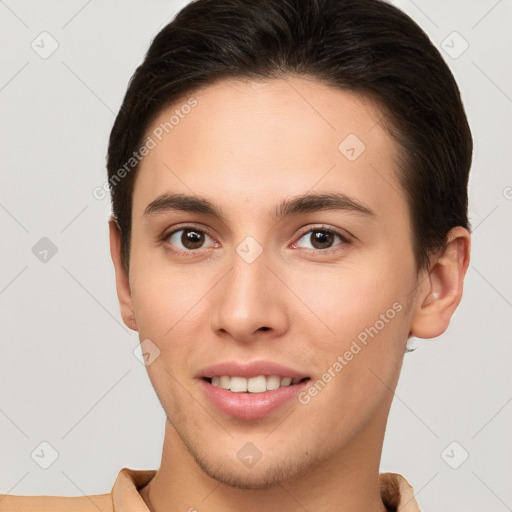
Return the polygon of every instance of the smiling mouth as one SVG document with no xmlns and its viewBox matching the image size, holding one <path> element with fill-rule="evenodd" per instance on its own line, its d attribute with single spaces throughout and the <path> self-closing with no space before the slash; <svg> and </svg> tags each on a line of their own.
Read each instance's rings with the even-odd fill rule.
<svg viewBox="0 0 512 512">
<path fill-rule="evenodd" d="M 203 380 L 214 386 L 236 393 L 252 393 L 254 394 L 267 392 L 286 387 L 290 387 L 309 380 L 309 377 L 299 378 L 282 377 L 278 375 L 271 375 L 269 376 L 262 375 L 249 378 L 238 376 L 225 376 L 203 377 Z"/>
</svg>

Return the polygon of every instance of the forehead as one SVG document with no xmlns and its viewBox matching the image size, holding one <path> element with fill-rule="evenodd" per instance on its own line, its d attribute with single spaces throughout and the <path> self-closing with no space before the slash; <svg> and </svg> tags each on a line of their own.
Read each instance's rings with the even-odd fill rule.
<svg viewBox="0 0 512 512">
<path fill-rule="evenodd" d="M 257 205 L 265 198 L 278 200 L 283 194 L 298 195 L 310 190 L 323 192 L 335 189 L 363 199 L 377 210 L 391 200 L 396 203 L 404 202 L 397 178 L 398 147 L 380 123 L 382 113 L 374 102 L 355 93 L 336 89 L 315 80 L 295 76 L 264 81 L 244 80 L 224 80 L 189 94 L 160 112 L 146 134 L 155 141 L 155 146 L 144 159 L 138 173 L 134 196 L 153 199 L 164 192 L 178 191 L 209 197 L 221 191 L 224 200 Z"/>
</svg>

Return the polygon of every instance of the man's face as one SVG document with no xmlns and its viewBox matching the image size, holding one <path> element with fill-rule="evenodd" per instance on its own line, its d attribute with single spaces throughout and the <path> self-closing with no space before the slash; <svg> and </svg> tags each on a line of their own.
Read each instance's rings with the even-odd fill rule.
<svg viewBox="0 0 512 512">
<path fill-rule="evenodd" d="M 175 442 L 183 445 L 207 474 L 232 485 L 256 487 L 295 476 L 321 462 L 345 460 L 365 450 L 379 452 L 391 398 L 399 373 L 413 313 L 412 305 L 417 280 L 408 207 L 397 178 L 398 147 L 379 123 L 379 109 L 359 96 L 304 79 L 291 77 L 267 82 L 222 81 L 192 95 L 198 103 L 188 109 L 186 100 L 162 111 L 148 132 L 156 144 L 141 163 L 134 189 L 129 279 L 135 322 L 141 338 L 157 346 L 160 353 L 146 369 L 175 434 Z M 260 360 L 276 363 L 310 379 L 287 391 L 239 394 L 216 387 L 204 379 L 206 367 L 224 362 L 245 364 Z M 223 218 L 204 211 L 175 209 L 164 195 L 181 194 L 210 201 Z M 300 208 L 281 208 L 282 204 L 306 195 L 336 195 L 340 204 L 325 209 L 326 197 L 294 204 Z M 270 408 L 268 403 L 281 395 L 286 397 Z M 175 114 L 171 129 L 161 127 Z M 244 379 L 222 380 L 244 386 Z M 235 406 L 240 397 L 250 405 Z M 211 396 L 220 391 L 220 405 Z"/>
</svg>

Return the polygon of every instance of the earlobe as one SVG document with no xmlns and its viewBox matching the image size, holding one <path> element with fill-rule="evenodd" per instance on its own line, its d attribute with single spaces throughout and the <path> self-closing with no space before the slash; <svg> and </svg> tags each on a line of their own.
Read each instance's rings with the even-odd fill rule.
<svg viewBox="0 0 512 512">
<path fill-rule="evenodd" d="M 121 254 L 121 230 L 117 221 L 113 215 L 109 220 L 109 227 L 110 249 L 111 256 L 115 271 L 116 288 L 120 307 L 121 315 L 124 322 L 130 329 L 137 331 L 137 327 L 135 319 L 128 274 L 123 264 Z"/>
<path fill-rule="evenodd" d="M 410 336 L 421 338 L 434 338 L 446 331 L 452 316 L 459 304 L 462 297 L 464 278 L 469 264 L 470 246 L 470 235 L 467 229 L 459 226 L 452 229 L 448 235 L 446 244 L 439 254 L 435 256 L 422 285 L 417 289 L 419 290 L 416 302 L 416 310 L 412 319 Z"/>
</svg>

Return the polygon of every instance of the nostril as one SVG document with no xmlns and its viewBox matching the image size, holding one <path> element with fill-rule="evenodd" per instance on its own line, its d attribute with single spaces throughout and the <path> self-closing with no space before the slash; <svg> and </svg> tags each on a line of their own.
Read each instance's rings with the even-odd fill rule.
<svg viewBox="0 0 512 512">
<path fill-rule="evenodd" d="M 260 330 L 266 331 L 270 329 L 267 327 L 262 327 L 261 326 Z"/>
</svg>

